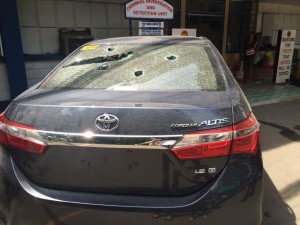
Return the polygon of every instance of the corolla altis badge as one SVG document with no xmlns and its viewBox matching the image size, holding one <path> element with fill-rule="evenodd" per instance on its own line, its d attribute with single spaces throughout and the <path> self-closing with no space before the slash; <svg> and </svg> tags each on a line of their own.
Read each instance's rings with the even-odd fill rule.
<svg viewBox="0 0 300 225">
<path fill-rule="evenodd" d="M 95 125 L 99 130 L 109 132 L 113 131 L 119 127 L 119 120 L 116 116 L 111 114 L 106 114 L 106 113 L 97 117 L 95 121 Z"/>
<path fill-rule="evenodd" d="M 220 125 L 229 123 L 229 119 L 227 118 L 221 118 L 223 119 L 219 119 L 207 120 L 203 121 L 200 123 L 194 123 L 178 124 L 171 124 L 171 128 L 195 128 L 203 126 L 209 126 Z"/>
</svg>

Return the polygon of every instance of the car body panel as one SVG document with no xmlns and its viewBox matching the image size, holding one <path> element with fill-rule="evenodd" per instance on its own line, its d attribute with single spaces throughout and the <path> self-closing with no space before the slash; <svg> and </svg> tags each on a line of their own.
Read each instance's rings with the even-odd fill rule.
<svg viewBox="0 0 300 225">
<path fill-rule="evenodd" d="M 195 192 L 220 173 L 227 163 L 228 157 L 221 157 L 208 159 L 184 161 L 179 161 L 168 147 L 160 149 L 153 145 L 154 140 L 173 140 L 173 144 L 180 139 L 184 133 L 195 130 L 203 130 L 232 125 L 232 110 L 230 106 L 230 100 L 226 92 L 138 92 L 123 92 L 91 90 L 54 90 L 50 91 L 39 90 L 30 92 L 26 97 L 20 98 L 10 105 L 6 113 L 7 117 L 13 121 L 35 127 L 40 133 L 52 146 L 42 155 L 26 153 L 22 151 L 10 149 L 10 153 L 21 171 L 33 182 L 44 187 L 64 190 L 68 190 L 122 194 L 153 195 L 185 195 Z M 118 117 L 120 121 L 119 127 L 112 132 L 100 131 L 95 125 L 96 118 L 104 113 L 109 113 Z M 78 141 L 78 136 L 83 136 L 87 132 L 91 132 L 96 135 L 100 135 L 92 145 L 86 140 Z M 215 173 L 196 174 L 195 170 L 213 168 Z M 175 124 L 196 124 L 202 126 L 182 127 L 171 127 Z M 227 119 L 225 124 L 219 124 L 214 120 Z M 208 123 L 201 125 L 203 121 Z"/>
</svg>

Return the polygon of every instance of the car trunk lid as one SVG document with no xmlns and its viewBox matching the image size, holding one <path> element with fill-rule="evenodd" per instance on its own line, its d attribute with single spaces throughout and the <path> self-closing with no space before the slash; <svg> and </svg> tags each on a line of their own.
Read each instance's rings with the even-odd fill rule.
<svg viewBox="0 0 300 225">
<path fill-rule="evenodd" d="M 222 171 L 228 161 L 228 155 L 198 159 L 190 159 L 180 160 L 171 150 L 174 144 L 181 140 L 183 135 L 192 131 L 211 130 L 232 125 L 232 111 L 229 96 L 224 92 L 149 92 L 78 90 L 44 90 L 40 89 L 33 92 L 15 101 L 6 112 L 6 117 L 11 121 L 29 126 L 34 127 L 48 146 L 46 151 L 42 154 L 31 153 L 15 148 L 8 147 L 14 161 L 26 177 L 38 185 L 49 188 L 74 191 L 98 192 L 116 194 L 153 195 L 183 195 L 190 194 L 202 188 Z M 97 118 L 102 115 L 112 115 L 117 117 L 119 121 L 118 127 L 110 131 L 102 130 L 97 128 Z"/>
</svg>

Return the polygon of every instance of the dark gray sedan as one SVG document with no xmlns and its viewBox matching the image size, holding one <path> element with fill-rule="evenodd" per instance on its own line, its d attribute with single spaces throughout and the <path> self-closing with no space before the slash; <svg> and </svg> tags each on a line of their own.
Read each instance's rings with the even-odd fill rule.
<svg viewBox="0 0 300 225">
<path fill-rule="evenodd" d="M 108 39 L 90 42 L 76 50 L 59 65 L 40 83 L 31 88 L 15 99 L 0 117 L 0 225 L 159 225 L 163 224 L 178 225 L 221 225 L 259 225 L 261 221 L 262 177 L 263 171 L 261 153 L 259 146 L 259 125 L 245 97 L 219 53 L 209 40 L 204 38 L 154 37 L 132 37 Z"/>
</svg>

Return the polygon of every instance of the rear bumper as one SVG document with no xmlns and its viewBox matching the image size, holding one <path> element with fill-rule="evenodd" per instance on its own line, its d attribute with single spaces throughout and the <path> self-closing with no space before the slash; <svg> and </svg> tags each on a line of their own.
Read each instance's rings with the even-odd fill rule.
<svg viewBox="0 0 300 225">
<path fill-rule="evenodd" d="M 0 214 L 4 215 L 7 225 L 54 225 L 58 224 L 71 225 L 93 225 L 97 224 L 112 225 L 141 225 L 164 224 L 169 223 L 173 225 L 186 224 L 197 224 L 216 225 L 221 224 L 242 225 L 259 225 L 261 221 L 262 177 L 263 170 L 261 156 L 232 156 L 222 174 L 200 191 L 189 196 L 171 197 L 123 196 L 64 192 L 46 189 L 36 186 L 22 176 L 5 150 L 0 145 Z"/>
</svg>

